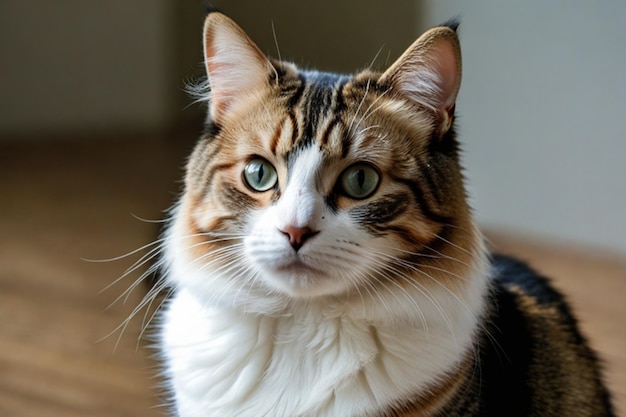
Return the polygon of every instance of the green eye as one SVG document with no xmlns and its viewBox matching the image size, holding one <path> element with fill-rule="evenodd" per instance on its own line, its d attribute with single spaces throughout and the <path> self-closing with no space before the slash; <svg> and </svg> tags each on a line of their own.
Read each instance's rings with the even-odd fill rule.
<svg viewBox="0 0 626 417">
<path fill-rule="evenodd" d="M 341 174 L 340 181 L 341 188 L 347 196 L 356 199 L 364 199 L 370 196 L 376 189 L 380 181 L 380 177 L 378 171 L 370 165 L 365 163 L 358 163 L 348 168 Z"/>
<path fill-rule="evenodd" d="M 244 180 L 251 189 L 258 192 L 265 192 L 272 188 L 276 185 L 278 177 L 275 168 L 266 160 L 259 158 L 254 158 L 244 167 L 243 176 Z"/>
</svg>

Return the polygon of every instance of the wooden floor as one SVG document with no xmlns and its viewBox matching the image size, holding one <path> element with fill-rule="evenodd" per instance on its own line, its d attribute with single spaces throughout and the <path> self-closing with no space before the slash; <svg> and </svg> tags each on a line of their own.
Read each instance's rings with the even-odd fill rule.
<svg viewBox="0 0 626 417">
<path fill-rule="evenodd" d="M 125 301 L 108 306 L 139 276 L 135 274 L 104 291 L 138 256 L 102 263 L 86 262 L 83 258 L 96 259 L 112 258 L 156 240 L 159 225 L 135 218 L 160 219 L 178 191 L 180 168 L 192 140 L 187 134 L 175 139 L 163 137 L 67 142 L 45 145 L 0 145 L 0 417 L 160 416 L 167 412 L 159 395 L 158 365 L 150 357 L 152 352 L 140 336 L 143 315 L 132 321 L 122 334 L 115 330 L 128 316 L 148 288 L 147 284 L 138 286 Z M 587 248 L 573 248 L 492 232 L 490 236 L 492 246 L 504 252 L 518 255 L 555 279 L 557 285 L 567 293 L 578 311 L 585 331 L 605 361 L 607 377 L 622 414 L 626 411 L 626 261 L 617 255 Z"/>
</svg>

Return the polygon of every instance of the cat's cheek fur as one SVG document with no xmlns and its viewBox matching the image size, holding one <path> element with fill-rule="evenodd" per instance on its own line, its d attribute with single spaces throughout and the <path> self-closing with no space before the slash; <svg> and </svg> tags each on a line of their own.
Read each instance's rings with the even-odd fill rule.
<svg viewBox="0 0 626 417">
<path fill-rule="evenodd" d="M 198 236 L 191 226 L 187 214 L 189 209 L 187 200 L 183 200 L 171 213 L 172 219 L 165 237 L 165 256 L 168 261 L 167 274 L 168 283 L 170 287 L 191 292 L 206 306 L 232 308 L 241 308 L 252 313 L 272 314 L 283 310 L 287 302 L 282 295 L 269 290 L 267 286 L 259 285 L 254 278 L 254 269 L 246 259 L 235 253 L 228 259 L 220 263 L 216 262 L 215 257 L 206 258 L 208 236 Z M 223 249 L 222 253 L 227 254 Z"/>
</svg>

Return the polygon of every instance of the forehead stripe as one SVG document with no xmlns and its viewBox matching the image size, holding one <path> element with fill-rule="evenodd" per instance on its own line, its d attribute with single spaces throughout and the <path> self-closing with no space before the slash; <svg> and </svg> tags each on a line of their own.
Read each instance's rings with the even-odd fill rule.
<svg viewBox="0 0 626 417">
<path fill-rule="evenodd" d="M 343 88 L 349 77 L 334 74 L 313 72 L 304 73 L 307 86 L 305 90 L 303 99 L 299 107 L 302 125 L 302 135 L 298 139 L 298 147 L 306 147 L 311 145 L 318 135 L 324 119 L 336 114 L 346 105 L 340 95 Z"/>
<path fill-rule="evenodd" d="M 299 83 L 295 91 L 290 98 L 287 105 L 290 110 L 298 105 L 303 95 L 304 91 L 306 87 L 306 81 L 303 75 L 299 72 L 298 77 Z"/>
<path fill-rule="evenodd" d="M 327 146 L 329 139 L 329 137 L 333 130 L 342 123 L 342 121 L 339 117 L 335 116 L 328 124 L 324 130 L 324 131 L 320 136 L 320 145 L 323 146 Z"/>
<path fill-rule="evenodd" d="M 287 119 L 283 119 L 279 124 L 277 124 L 276 128 L 274 131 L 270 140 L 270 150 L 273 155 L 276 155 L 276 151 L 282 135 L 283 127 L 283 126 Z"/>
</svg>

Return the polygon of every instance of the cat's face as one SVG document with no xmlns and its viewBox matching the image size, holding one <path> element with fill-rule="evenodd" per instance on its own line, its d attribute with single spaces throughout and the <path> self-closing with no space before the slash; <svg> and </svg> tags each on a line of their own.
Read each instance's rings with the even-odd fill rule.
<svg viewBox="0 0 626 417">
<path fill-rule="evenodd" d="M 245 145 L 236 158 L 241 162 L 229 177 L 235 180 L 229 184 L 250 199 L 250 206 L 243 208 L 247 218 L 242 226 L 245 257 L 260 272 L 259 277 L 270 287 L 293 296 L 307 297 L 341 293 L 364 286 L 375 278 L 372 271 L 399 254 L 399 250 L 416 250 L 440 230 L 411 201 L 411 188 L 401 182 L 416 179 L 420 174 L 416 160 L 422 152 L 409 156 L 408 152 L 411 147 L 417 150 L 424 131 L 414 131 L 409 141 L 393 129 L 393 102 L 383 99 L 375 103 L 376 94 L 369 95 L 363 88 L 368 84 L 357 87 L 346 79 L 309 74 L 304 82 L 307 86 L 300 99 L 300 106 L 286 107 L 285 98 L 277 98 L 277 114 L 264 132 L 259 130 L 256 124 L 250 126 L 246 136 L 260 135 L 254 150 Z M 423 127 L 430 125 L 426 116 L 420 116 Z M 304 134 L 294 134 L 307 130 L 307 123 L 315 124 Z M 315 78 L 325 78 L 327 85 Z"/>
<path fill-rule="evenodd" d="M 388 287 L 409 288 L 421 279 L 427 288 L 439 269 L 448 272 L 435 280 L 452 281 L 463 264 L 468 264 L 475 239 L 465 198 L 454 136 L 451 127 L 455 99 L 460 79 L 460 59 L 455 32 L 446 27 L 421 38 L 385 73 L 366 71 L 351 77 L 300 71 L 291 64 L 268 61 L 232 21 L 220 15 L 208 18 L 205 33 L 206 64 L 209 78 L 210 132 L 198 144 L 187 166 L 186 188 L 170 231 L 170 258 L 182 285 L 213 301 L 260 304 L 269 299 L 311 299 L 321 297 L 368 297 Z"/>
</svg>

